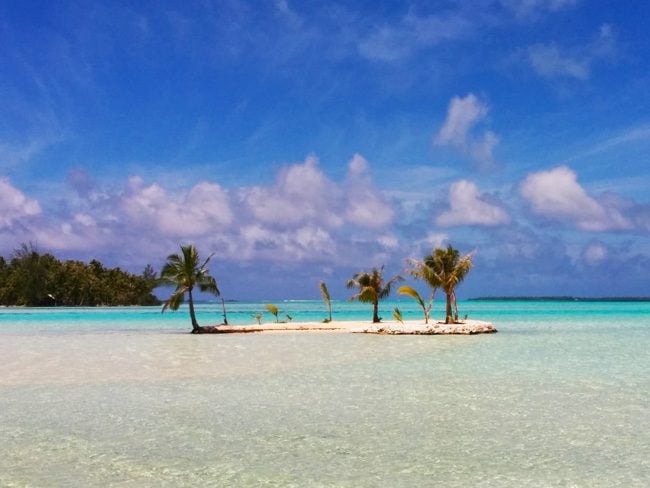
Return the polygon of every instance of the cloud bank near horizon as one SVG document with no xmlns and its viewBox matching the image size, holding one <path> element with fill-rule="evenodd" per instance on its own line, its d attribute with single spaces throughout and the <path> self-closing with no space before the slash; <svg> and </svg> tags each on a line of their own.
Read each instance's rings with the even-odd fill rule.
<svg viewBox="0 0 650 488">
<path fill-rule="evenodd" d="M 551 248 L 560 249 L 551 262 L 564 262 L 563 275 L 572 269 L 596 271 L 609 263 L 612 256 L 633 258 L 633 252 L 616 253 L 614 244 L 607 244 L 607 235 L 650 234 L 650 213 L 645 206 L 613 194 L 592 195 L 579 183 L 577 174 L 566 165 L 528 173 L 516 186 L 519 190 L 505 199 L 502 192 L 485 192 L 474 182 L 463 179 L 439 186 L 448 192 L 445 201 L 430 199 L 429 214 L 410 224 L 399 197 L 386 198 L 374 180 L 370 163 L 358 153 L 347 162 L 344 178 L 336 182 L 321 169 L 317 155 L 308 155 L 304 161 L 282 165 L 273 181 L 265 185 L 226 187 L 215 181 L 202 180 L 189 187 L 173 188 L 133 175 L 115 189 L 100 188 L 83 170 L 73 171 L 67 180 L 68 190 L 53 201 L 37 201 L 5 179 L 0 179 L 0 246 L 7 252 L 21 242 L 32 241 L 44 250 L 71 256 L 113 256 L 118 249 L 123 262 L 141 266 L 152 261 L 159 263 L 182 242 L 192 242 L 205 252 L 217 252 L 217 260 L 245 267 L 262 261 L 272 266 L 312 265 L 320 273 L 385 264 L 399 268 L 405 257 L 420 257 L 433 247 L 452 243 L 466 251 L 475 250 L 487 273 L 506 262 L 522 267 L 549 266 L 549 261 L 542 261 Z M 598 241 L 576 239 L 575 249 L 557 245 L 561 233 L 600 236 Z M 472 231 L 474 239 L 456 231 L 457 227 Z"/>
</svg>

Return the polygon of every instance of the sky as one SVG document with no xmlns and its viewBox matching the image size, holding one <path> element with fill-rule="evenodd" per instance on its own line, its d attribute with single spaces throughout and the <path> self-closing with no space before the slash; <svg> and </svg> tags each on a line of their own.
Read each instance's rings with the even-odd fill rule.
<svg viewBox="0 0 650 488">
<path fill-rule="evenodd" d="M 318 282 L 325 280 L 334 298 L 347 298 L 344 282 L 355 273 L 384 265 L 387 278 L 404 271 L 406 258 L 421 259 L 435 247 L 451 245 L 473 256 L 475 267 L 458 290 L 460 298 L 490 295 L 650 296 L 650 46 L 650 4 L 643 0 L 306 1 L 288 0 L 240 0 L 164 2 L 64 1 L 0 2 L 0 255 L 7 257 L 24 241 L 64 259 L 97 260 L 139 273 L 150 262 L 157 270 L 182 242 L 196 245 L 202 255 L 214 254 L 210 267 L 226 299 L 319 298 Z"/>
</svg>

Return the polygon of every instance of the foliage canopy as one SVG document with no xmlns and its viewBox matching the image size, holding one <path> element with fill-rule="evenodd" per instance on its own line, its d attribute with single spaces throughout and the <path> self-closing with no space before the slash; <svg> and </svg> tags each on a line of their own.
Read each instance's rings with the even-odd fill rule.
<svg viewBox="0 0 650 488">
<path fill-rule="evenodd" d="M 88 263 L 74 260 L 61 261 L 49 253 L 41 254 L 32 243 L 23 243 L 12 255 L 8 262 L 0 256 L 0 305 L 15 306 L 109 306 L 132 305 L 159 305 L 159 300 L 151 293 L 157 284 L 155 271 L 149 265 L 142 275 L 133 274 L 118 268 L 106 268 L 98 260 L 92 260 Z"/>
</svg>

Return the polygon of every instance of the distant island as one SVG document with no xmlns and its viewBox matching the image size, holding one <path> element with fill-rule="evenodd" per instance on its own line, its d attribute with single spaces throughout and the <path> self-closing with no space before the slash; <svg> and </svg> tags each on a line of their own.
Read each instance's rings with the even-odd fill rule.
<svg viewBox="0 0 650 488">
<path fill-rule="evenodd" d="M 580 302 L 650 302 L 650 297 L 631 297 L 627 296 L 619 297 L 585 297 L 563 296 L 485 296 L 483 297 L 476 297 L 467 299 L 470 301 L 549 301 Z"/>
<path fill-rule="evenodd" d="M 47 253 L 43 254 L 38 252 L 32 243 L 21 245 L 8 260 L 0 255 L 0 306 L 28 306 L 32 307 L 63 306 L 117 306 L 140 305 L 159 305 L 160 301 L 152 293 L 157 284 L 157 274 L 149 264 L 140 276 L 117 268 L 107 268 L 95 259 L 88 263 L 72 260 L 62 261 Z"/>
</svg>

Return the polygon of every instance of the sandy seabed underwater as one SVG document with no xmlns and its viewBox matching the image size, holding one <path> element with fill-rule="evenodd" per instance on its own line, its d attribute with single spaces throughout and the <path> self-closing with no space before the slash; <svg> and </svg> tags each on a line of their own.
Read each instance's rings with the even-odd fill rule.
<svg viewBox="0 0 650 488">
<path fill-rule="evenodd" d="M 0 309 L 0 486 L 266 486 L 289 487 L 526 486 L 647 487 L 650 483 L 650 303 L 532 302 L 462 302 L 461 314 L 495 323 L 500 333 L 475 336 L 374 336 L 351 334 L 312 334 L 191 336 L 186 311 L 161 316 L 158 308 L 66 309 Z M 297 320 L 318 320 L 326 316 L 322 302 L 286 302 L 278 305 Z M 335 301 L 335 320 L 370 318 L 369 306 Z M 252 323 L 251 314 L 263 307 L 258 303 L 228 303 L 230 323 Z M 207 324 L 221 321 L 220 306 L 213 304 L 199 305 L 199 320 Z M 417 318 L 417 308 L 399 301 L 406 318 Z M 382 314 L 387 318 L 396 303 L 382 304 Z"/>
</svg>

